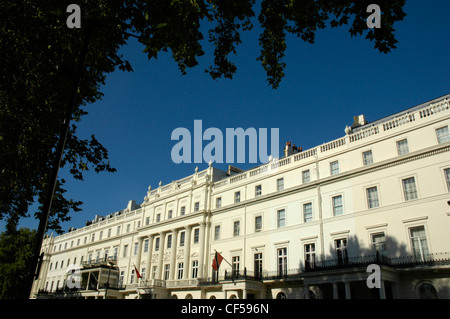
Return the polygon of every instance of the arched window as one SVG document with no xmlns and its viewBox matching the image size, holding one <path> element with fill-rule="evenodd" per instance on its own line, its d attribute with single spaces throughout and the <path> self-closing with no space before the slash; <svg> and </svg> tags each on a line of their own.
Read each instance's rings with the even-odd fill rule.
<svg viewBox="0 0 450 319">
<path fill-rule="evenodd" d="M 287 297 L 285 293 L 283 292 L 279 292 L 276 297 L 276 299 L 287 299 Z"/>
<path fill-rule="evenodd" d="M 185 298 L 186 299 L 193 299 L 192 295 L 191 294 L 187 294 Z"/>
<path fill-rule="evenodd" d="M 419 287 L 419 291 L 420 299 L 437 299 L 438 297 L 437 292 L 433 285 L 432 285 L 428 283 L 424 283 Z"/>
</svg>

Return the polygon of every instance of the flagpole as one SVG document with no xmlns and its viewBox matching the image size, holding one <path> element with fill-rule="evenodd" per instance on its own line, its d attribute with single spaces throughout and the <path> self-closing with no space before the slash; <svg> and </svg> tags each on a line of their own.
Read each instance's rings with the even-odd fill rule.
<svg viewBox="0 0 450 319">
<path fill-rule="evenodd" d="M 139 281 L 139 278 L 142 282 L 142 276 L 141 276 L 139 271 L 133 261 L 133 265 L 137 273 L 136 274 L 136 275 Z"/>
</svg>

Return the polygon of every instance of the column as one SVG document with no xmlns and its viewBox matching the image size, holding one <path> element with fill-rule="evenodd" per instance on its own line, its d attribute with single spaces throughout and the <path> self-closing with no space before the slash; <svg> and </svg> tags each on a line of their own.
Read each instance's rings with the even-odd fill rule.
<svg viewBox="0 0 450 319">
<path fill-rule="evenodd" d="M 173 280 L 177 277 L 175 276 L 176 270 L 176 262 L 177 242 L 177 236 L 178 232 L 175 228 L 171 230 L 172 234 L 172 244 L 171 248 L 170 267 L 169 280 Z"/>
<path fill-rule="evenodd" d="M 152 257 L 153 243 L 154 235 L 149 235 L 148 238 L 148 247 L 147 262 L 146 260 L 147 267 L 145 276 L 146 280 L 149 280 L 151 277 L 151 261 Z"/>
<path fill-rule="evenodd" d="M 350 283 L 351 282 L 345 282 L 345 295 L 346 299 L 351 299 Z"/>
<path fill-rule="evenodd" d="M 185 245 L 184 254 L 184 262 L 183 279 L 188 279 L 189 277 L 190 263 L 190 254 L 191 236 L 191 232 L 192 228 L 190 225 L 185 227 L 185 240 L 184 247 Z"/>
<path fill-rule="evenodd" d="M 337 283 L 333 283 L 333 299 L 339 299 L 338 286 L 338 284 Z"/>
<path fill-rule="evenodd" d="M 310 299 L 309 286 L 310 285 L 305 285 L 304 288 L 305 299 Z"/>
<path fill-rule="evenodd" d="M 163 232 L 159 233 L 160 237 L 159 249 L 158 264 L 156 279 L 161 279 L 163 278 L 162 273 L 163 275 L 163 260 L 164 250 L 165 234 L 166 233 Z"/>
<path fill-rule="evenodd" d="M 245 289 L 243 289 L 243 299 L 247 299 L 247 290 Z"/>
<path fill-rule="evenodd" d="M 381 280 L 380 283 L 379 293 L 380 299 L 386 299 L 385 288 L 385 281 L 383 280 Z"/>
<path fill-rule="evenodd" d="M 199 259 L 199 267 L 198 278 L 203 278 L 203 273 L 205 266 L 204 258 L 205 244 L 205 232 L 206 224 L 205 222 L 201 222 L 200 225 L 200 236 L 199 240 L 200 244 Z"/>
</svg>

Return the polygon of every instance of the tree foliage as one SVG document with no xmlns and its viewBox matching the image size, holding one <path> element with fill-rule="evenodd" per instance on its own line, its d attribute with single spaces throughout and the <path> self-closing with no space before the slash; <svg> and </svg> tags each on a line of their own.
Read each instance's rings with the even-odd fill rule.
<svg viewBox="0 0 450 319">
<path fill-rule="evenodd" d="M 28 265 L 30 260 L 33 243 L 36 232 L 26 228 L 22 228 L 8 234 L 0 233 L 0 299 L 24 299 L 28 298 L 27 284 L 26 279 L 28 275 L 29 269 Z"/>
<path fill-rule="evenodd" d="M 74 178 L 82 181 L 84 172 L 88 170 L 115 172 L 109 162 L 107 149 L 93 136 L 87 140 L 77 137 L 77 123 L 87 114 L 86 107 L 102 98 L 101 88 L 107 75 L 117 69 L 131 71 L 132 67 L 119 53 L 120 46 L 124 46 L 131 35 L 136 36 L 145 47 L 144 51 L 150 59 L 156 59 L 159 52 L 170 51 L 181 72 L 198 65 L 198 58 L 206 54 L 203 49 L 204 29 L 207 28 L 207 39 L 214 48 L 212 65 L 205 69 L 213 79 L 232 78 L 238 67 L 230 60 L 241 40 L 241 32 L 251 29 L 258 21 L 262 31 L 258 40 L 262 51 L 257 58 L 266 72 L 269 85 L 276 89 L 281 83 L 286 65 L 283 59 L 287 47 L 286 36 L 292 34 L 304 41 L 314 43 L 316 31 L 329 25 L 333 27 L 349 25 L 350 36 L 363 36 L 373 42 L 376 50 L 385 53 L 396 47 L 394 24 L 405 16 L 403 10 L 404 0 L 377 0 L 382 10 L 381 29 L 368 29 L 366 23 L 369 14 L 365 11 L 371 0 L 263 0 L 256 2 L 252 0 L 82 0 L 75 1 L 82 9 L 82 29 L 69 29 L 66 25 L 66 7 L 74 1 L 62 0 L 39 1 L 35 0 L 3 0 L 0 5 L 0 130 L 0 219 L 8 220 L 8 229 L 14 230 L 21 217 L 30 216 L 27 207 L 37 199 L 41 201 L 48 178 L 58 134 L 73 82 L 74 69 L 78 60 L 86 25 L 92 24 L 94 29 L 78 94 L 78 99 L 61 166 L 67 167 Z M 68 219 L 69 210 L 79 211 L 82 203 L 65 197 L 64 180 L 59 179 L 48 227 L 60 232 L 59 221 Z"/>
</svg>

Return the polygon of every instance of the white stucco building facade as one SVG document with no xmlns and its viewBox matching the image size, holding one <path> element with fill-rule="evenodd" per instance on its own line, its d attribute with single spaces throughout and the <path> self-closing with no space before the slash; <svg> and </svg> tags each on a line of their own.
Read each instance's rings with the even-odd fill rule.
<svg viewBox="0 0 450 319">
<path fill-rule="evenodd" d="M 32 298 L 240 298 L 450 298 L 450 94 L 367 124 L 363 116 L 354 117 L 353 126 L 347 126 L 343 137 L 304 151 L 286 144 L 284 157 L 246 171 L 230 167 L 226 173 L 212 166 L 169 184 L 150 189 L 141 204 L 130 201 L 126 209 L 102 217 L 98 216 L 84 227 L 55 237 L 47 236 L 42 247 L 44 257 L 39 278 L 34 283 Z M 369 288 L 367 267 L 372 264 L 379 266 L 379 288 Z M 68 266 L 79 268 L 80 286 L 73 289 L 67 288 Z M 211 268 L 216 251 L 224 258 L 217 273 Z"/>
</svg>

